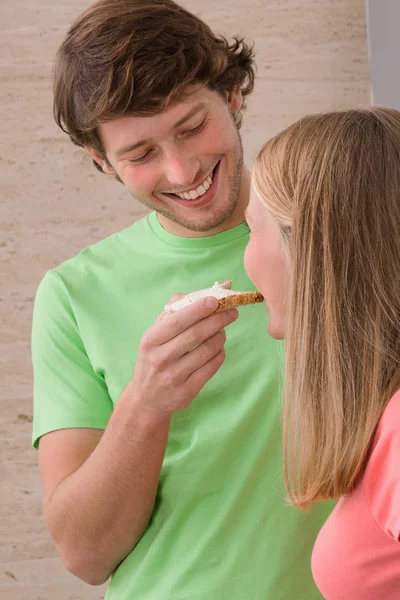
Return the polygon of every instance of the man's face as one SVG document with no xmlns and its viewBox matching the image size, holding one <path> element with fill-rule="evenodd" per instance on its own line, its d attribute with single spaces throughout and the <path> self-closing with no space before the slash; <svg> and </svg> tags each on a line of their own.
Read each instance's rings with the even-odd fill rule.
<svg viewBox="0 0 400 600">
<path fill-rule="evenodd" d="M 100 135 L 107 157 L 107 161 L 91 149 L 91 154 L 108 174 L 119 178 L 133 196 L 146 206 L 158 212 L 161 224 L 168 231 L 177 235 L 196 237 L 218 233 L 243 221 L 243 213 L 248 201 L 247 179 L 243 175 L 243 155 L 240 137 L 232 114 L 240 108 L 242 99 L 240 91 L 232 93 L 226 101 L 219 93 L 204 87 L 194 91 L 183 100 L 169 106 L 161 114 L 149 116 L 125 116 L 100 125 Z"/>
</svg>

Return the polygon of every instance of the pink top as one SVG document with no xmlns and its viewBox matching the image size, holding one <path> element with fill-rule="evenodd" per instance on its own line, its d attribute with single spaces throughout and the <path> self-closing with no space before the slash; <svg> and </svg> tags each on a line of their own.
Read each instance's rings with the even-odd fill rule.
<svg viewBox="0 0 400 600">
<path fill-rule="evenodd" d="M 374 439 L 371 454 L 365 473 L 353 493 L 340 499 L 318 536 L 313 552 L 312 567 L 314 578 L 323 596 L 328 600 L 400 600 L 400 594 L 400 390 L 390 401 L 379 423 Z"/>
</svg>

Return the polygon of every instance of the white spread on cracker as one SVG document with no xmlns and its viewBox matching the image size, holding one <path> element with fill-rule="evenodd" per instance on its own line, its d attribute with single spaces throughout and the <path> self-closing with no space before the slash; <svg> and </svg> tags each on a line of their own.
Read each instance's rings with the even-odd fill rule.
<svg viewBox="0 0 400 600">
<path fill-rule="evenodd" d="M 175 312 L 184 308 L 204 297 L 212 296 L 218 299 L 239 294 L 241 292 L 234 291 L 230 289 L 231 281 L 221 283 L 217 282 L 210 288 L 200 290 L 190 293 L 180 300 L 177 301 L 170 305 L 165 305 L 165 311 L 167 314 Z"/>
</svg>

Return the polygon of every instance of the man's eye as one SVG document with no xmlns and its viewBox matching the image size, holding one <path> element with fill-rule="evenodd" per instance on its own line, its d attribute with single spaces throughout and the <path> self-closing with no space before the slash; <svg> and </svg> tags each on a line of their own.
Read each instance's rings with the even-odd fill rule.
<svg viewBox="0 0 400 600">
<path fill-rule="evenodd" d="M 148 158 L 149 158 L 151 154 L 154 151 L 151 149 L 141 156 L 130 160 L 131 163 L 139 163 L 144 161 Z"/>
<path fill-rule="evenodd" d="M 204 127 L 206 123 L 206 122 L 205 118 L 200 124 L 192 129 L 188 130 L 186 133 L 190 134 L 194 134 L 201 131 Z"/>
</svg>

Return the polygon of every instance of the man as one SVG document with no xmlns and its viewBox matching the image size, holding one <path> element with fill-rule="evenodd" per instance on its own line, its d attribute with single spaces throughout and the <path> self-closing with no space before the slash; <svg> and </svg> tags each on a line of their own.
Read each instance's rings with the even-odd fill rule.
<svg viewBox="0 0 400 600">
<path fill-rule="evenodd" d="M 38 447 L 46 519 L 64 565 L 75 575 L 96 586 L 112 576 L 107 598 L 122 600 L 311 600 L 319 597 L 310 574 L 310 553 L 314 539 L 329 511 L 326 506 L 306 516 L 285 505 L 282 478 L 280 419 L 280 347 L 265 334 L 264 306 L 244 307 L 239 320 L 237 310 L 214 315 L 216 300 L 204 299 L 168 318 L 157 319 L 167 301 L 178 290 L 186 293 L 231 278 L 236 289 L 252 289 L 242 265 L 248 233 L 243 217 L 249 194 L 249 177 L 243 161 L 239 129 L 244 101 L 253 88 L 253 52 L 241 39 L 230 43 L 213 35 L 208 26 L 170 0 L 101 0 L 82 15 L 69 31 L 58 54 L 55 72 L 55 118 L 74 143 L 86 148 L 98 169 L 123 183 L 135 198 L 153 210 L 147 218 L 87 249 L 46 274 L 37 291 L 33 324 L 32 347 L 35 379 L 33 444 Z"/>
</svg>

